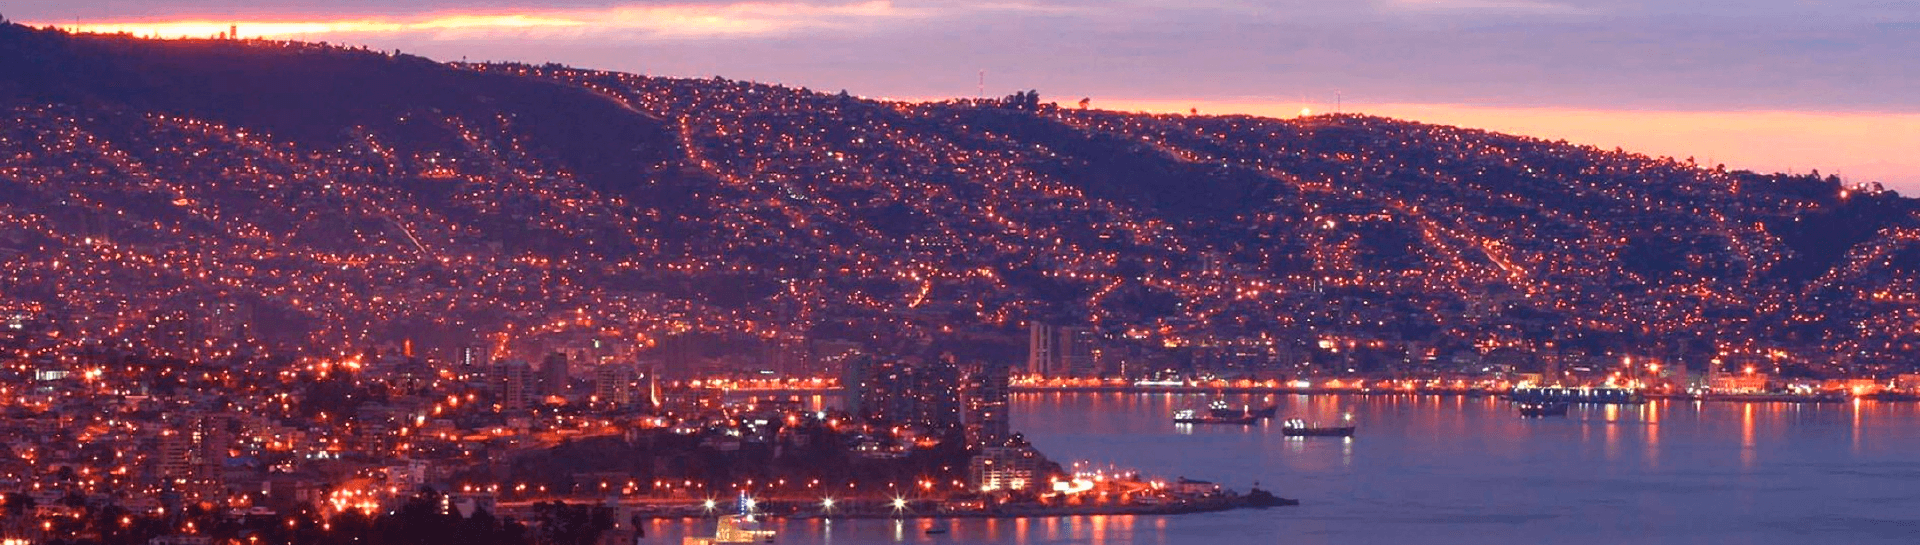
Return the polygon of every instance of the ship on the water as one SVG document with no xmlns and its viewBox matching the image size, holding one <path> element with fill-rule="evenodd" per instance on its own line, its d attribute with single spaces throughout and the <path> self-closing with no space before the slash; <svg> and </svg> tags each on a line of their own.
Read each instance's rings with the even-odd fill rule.
<svg viewBox="0 0 1920 545">
<path fill-rule="evenodd" d="M 1263 408 L 1255 409 L 1248 405 L 1243 405 L 1237 409 L 1222 401 L 1216 400 L 1209 404 L 1209 414 L 1214 418 L 1235 419 L 1245 417 L 1252 417 L 1256 419 L 1273 418 L 1276 414 L 1278 409 L 1277 405 L 1269 405 Z"/>
<path fill-rule="evenodd" d="M 1212 413 L 1203 413 L 1194 409 L 1182 409 L 1174 413 L 1173 420 L 1176 424 L 1221 424 L 1250 425 L 1256 423 L 1260 418 L 1250 414 L 1237 414 L 1230 416 L 1217 416 Z"/>
<path fill-rule="evenodd" d="M 1518 404 L 1518 409 L 1521 416 L 1528 417 L 1567 416 L 1571 404 L 1563 402 L 1556 403 L 1522 403 Z"/>
<path fill-rule="evenodd" d="M 773 542 L 776 531 L 762 527 L 754 512 L 755 501 L 742 491 L 738 501 L 739 513 L 718 517 L 715 535 L 711 537 L 688 536 L 683 539 L 683 545 L 707 545 Z"/>
<path fill-rule="evenodd" d="M 759 521 L 751 515 L 727 515 L 719 517 L 715 535 L 711 537 L 688 536 L 683 539 L 683 545 L 704 545 L 737 544 L 773 542 L 776 531 L 762 528 Z"/>
<path fill-rule="evenodd" d="M 1294 437 L 1325 436 L 1352 437 L 1356 430 L 1356 426 L 1350 424 L 1329 426 L 1325 426 L 1318 423 L 1309 423 L 1304 420 L 1296 418 L 1284 422 L 1281 429 L 1283 435 Z M 1344 419 L 1351 421 L 1351 415 L 1347 415 Z"/>
<path fill-rule="evenodd" d="M 1508 397 L 1516 403 L 1534 403 L 1603 404 L 1637 404 L 1646 402 L 1646 398 L 1639 390 L 1616 387 L 1549 387 L 1528 386 L 1513 388 Z"/>
</svg>

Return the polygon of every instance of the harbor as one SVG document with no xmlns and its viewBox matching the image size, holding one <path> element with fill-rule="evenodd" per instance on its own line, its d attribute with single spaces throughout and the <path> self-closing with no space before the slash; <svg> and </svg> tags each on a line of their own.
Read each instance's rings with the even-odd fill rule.
<svg viewBox="0 0 1920 545">
<path fill-rule="evenodd" d="M 1855 385 L 1813 387 L 1801 385 L 1771 389 L 1729 388 L 1660 389 L 1643 387 L 1596 386 L 1539 387 L 1508 382 L 1468 383 L 1461 381 L 1364 380 L 1364 379 L 1316 381 L 1185 381 L 1173 382 L 1076 380 L 1015 383 L 1010 389 L 1015 392 L 1068 394 L 1101 393 L 1197 395 L 1204 394 L 1329 396 L 1403 396 L 1513 399 L 1522 402 L 1545 401 L 1593 404 L 1636 404 L 1652 399 L 1708 402 L 1833 403 L 1866 400 L 1889 402 L 1920 402 L 1920 393 L 1880 386 L 1865 388 Z"/>
<path fill-rule="evenodd" d="M 1016 422 L 1037 446 L 1059 457 L 1205 479 L 1229 489 L 1263 488 L 1300 501 L 1296 506 L 1176 514 L 1066 514 L 1018 517 L 875 516 L 862 518 L 772 518 L 767 524 L 780 532 L 776 543 L 791 545 L 869 545 L 901 543 L 1009 545 L 1044 543 L 1257 545 L 1284 534 L 1301 543 L 1452 543 L 1527 542 L 1528 536 L 1555 534 L 1555 543 L 1594 545 L 1625 543 L 1646 532 L 1729 535 L 1728 542 L 1775 545 L 1805 542 L 1806 537 L 1780 528 L 1816 524 L 1825 542 L 1903 543 L 1909 532 L 1897 524 L 1920 524 L 1903 504 L 1852 499 L 1864 496 L 1899 497 L 1911 485 L 1909 453 L 1920 446 L 1920 432 L 1907 424 L 1920 416 L 1920 404 L 1875 402 L 1800 404 L 1766 403 L 1700 403 L 1654 398 L 1638 405 L 1573 405 L 1565 417 L 1520 418 L 1514 403 L 1503 399 L 1439 396 L 1226 396 L 1228 404 L 1279 404 L 1277 419 L 1250 426 L 1182 426 L 1168 418 L 1177 409 L 1204 406 L 1219 395 L 1103 394 L 1015 394 Z M 1278 430 L 1286 417 L 1334 422 L 1350 412 L 1359 431 L 1353 439 L 1284 437 Z M 678 543 L 682 535 L 712 535 L 713 518 L 651 519 L 646 543 Z"/>
</svg>

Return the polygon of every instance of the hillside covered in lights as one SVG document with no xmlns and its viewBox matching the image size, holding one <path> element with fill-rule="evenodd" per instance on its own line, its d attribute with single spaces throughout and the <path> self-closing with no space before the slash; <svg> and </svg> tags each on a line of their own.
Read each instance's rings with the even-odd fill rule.
<svg viewBox="0 0 1920 545">
<path fill-rule="evenodd" d="M 1031 321 L 1090 325 L 1114 341 L 1160 350 L 1384 350 L 1410 346 L 1478 352 L 1613 351 L 1765 357 L 1816 373 L 1914 368 L 1920 339 L 1920 201 L 1830 177 L 1759 174 L 1531 138 L 1352 114 L 1291 119 L 1141 114 L 1081 109 L 1023 93 L 1006 99 L 897 104 L 827 91 L 716 79 L 673 79 L 549 66 L 448 64 L 387 52 L 265 41 L 154 41 L 0 26 L 0 322 L 13 345 L 41 351 L 92 345 L 200 359 L 264 353 L 330 353 L 407 340 L 437 352 L 479 342 L 501 350 L 559 339 L 603 339 L 646 346 L 689 333 L 780 339 L 846 338 L 894 346 L 982 332 L 1010 337 Z"/>
</svg>

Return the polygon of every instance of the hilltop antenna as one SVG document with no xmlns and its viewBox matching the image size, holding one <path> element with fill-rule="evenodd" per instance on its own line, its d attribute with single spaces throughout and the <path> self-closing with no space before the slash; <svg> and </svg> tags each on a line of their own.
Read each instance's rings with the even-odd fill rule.
<svg viewBox="0 0 1920 545">
<path fill-rule="evenodd" d="M 1336 103 L 1335 114 L 1339 114 L 1343 113 L 1343 98 L 1342 93 L 1337 91 L 1336 94 Z"/>
<path fill-rule="evenodd" d="M 979 78 L 977 99 L 984 99 L 984 80 L 986 71 L 983 69 L 979 71 Z"/>
</svg>

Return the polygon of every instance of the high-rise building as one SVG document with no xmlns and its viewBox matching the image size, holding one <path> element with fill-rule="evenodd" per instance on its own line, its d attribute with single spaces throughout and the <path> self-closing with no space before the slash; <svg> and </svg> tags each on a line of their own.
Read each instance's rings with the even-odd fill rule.
<svg viewBox="0 0 1920 545">
<path fill-rule="evenodd" d="M 1000 443 L 987 446 L 969 460 L 969 478 L 973 487 L 977 490 L 990 493 L 997 492 L 1035 490 L 1040 486 L 1046 460 L 1021 435 L 1015 434 Z"/>
<path fill-rule="evenodd" d="M 524 411 L 534 406 L 536 402 L 535 379 L 531 367 L 524 362 L 506 361 L 493 365 L 490 375 L 496 401 L 502 411 L 513 412 Z"/>
<path fill-rule="evenodd" d="M 780 334 L 766 344 L 764 368 L 772 371 L 779 377 L 799 377 L 808 376 L 815 372 L 807 340 L 803 335 L 791 334 Z"/>
<path fill-rule="evenodd" d="M 211 414 L 201 417 L 194 424 L 198 435 L 200 456 L 203 466 L 203 475 L 216 479 L 223 469 L 240 427 L 239 419 L 234 413 Z"/>
<path fill-rule="evenodd" d="M 484 347 L 472 345 L 461 346 L 459 357 L 459 363 L 462 369 L 470 372 L 485 369 L 490 362 L 487 351 Z"/>
<path fill-rule="evenodd" d="M 1026 371 L 1028 375 L 1045 377 L 1055 376 L 1052 367 L 1054 361 L 1055 335 L 1055 327 L 1041 322 L 1036 321 L 1029 324 L 1029 352 L 1027 360 Z"/>
<path fill-rule="evenodd" d="M 195 414 L 185 418 L 178 426 L 162 431 L 158 446 L 157 467 L 159 475 L 172 487 L 181 491 L 203 496 L 217 493 L 221 485 L 221 477 L 238 425 L 238 419 L 230 414 Z"/>
<path fill-rule="evenodd" d="M 1009 366 L 997 363 L 984 363 L 973 368 L 967 378 L 963 394 L 966 414 L 965 421 L 968 443 L 977 448 L 983 448 L 1004 442 L 1010 436 L 1009 411 Z"/>
<path fill-rule="evenodd" d="M 161 432 L 158 446 L 157 473 L 170 484 L 178 485 L 193 477 L 195 469 L 198 465 L 194 437 L 192 433 L 186 431 L 169 429 Z"/>
<path fill-rule="evenodd" d="M 950 355 L 933 361 L 921 363 L 911 367 L 912 380 L 908 394 L 910 405 L 907 412 L 909 420 L 932 426 L 958 426 L 962 424 L 961 370 Z"/>
<path fill-rule="evenodd" d="M 855 415 L 882 422 L 904 422 L 909 411 L 908 390 L 913 379 L 911 367 L 898 360 L 873 360 L 862 366 L 864 373 L 858 382 L 857 403 L 859 410 Z"/>
<path fill-rule="evenodd" d="M 842 371 L 841 383 L 845 393 L 846 411 L 857 418 L 864 415 L 870 410 L 866 403 L 873 378 L 873 371 L 876 361 L 872 356 L 864 354 L 853 354 L 845 359 L 841 367 Z"/>
<path fill-rule="evenodd" d="M 1093 328 L 1082 326 L 1056 326 L 1033 321 L 1029 327 L 1029 350 L 1026 374 L 1044 377 L 1095 377 L 1102 373 L 1096 356 L 1099 337 Z"/>
<path fill-rule="evenodd" d="M 1556 386 L 1562 383 L 1562 371 L 1565 358 L 1565 354 L 1559 343 L 1549 341 L 1539 353 L 1541 361 L 1542 376 L 1541 385 L 1546 386 Z"/>
<path fill-rule="evenodd" d="M 632 366 L 617 364 L 605 364 L 595 368 L 594 381 L 594 399 L 601 405 L 617 407 L 627 407 L 633 405 L 640 385 L 637 374 Z"/>
<path fill-rule="evenodd" d="M 566 395 L 570 379 L 569 363 L 570 357 L 566 352 L 555 351 L 549 354 L 544 358 L 540 372 L 541 392 L 548 395 Z"/>
<path fill-rule="evenodd" d="M 848 409 L 851 414 L 877 421 L 893 423 L 918 423 L 933 426 L 961 425 L 960 379 L 958 367 L 949 359 L 934 362 L 915 364 L 899 360 L 880 361 L 870 356 L 859 356 L 848 362 L 846 381 L 850 390 Z"/>
<path fill-rule="evenodd" d="M 1066 376 L 1081 378 L 1097 377 L 1099 373 L 1095 355 L 1098 345 L 1098 336 L 1092 328 L 1083 326 L 1058 327 L 1058 345 L 1055 351 L 1055 356 L 1060 361 L 1055 367 L 1063 371 Z"/>
</svg>

